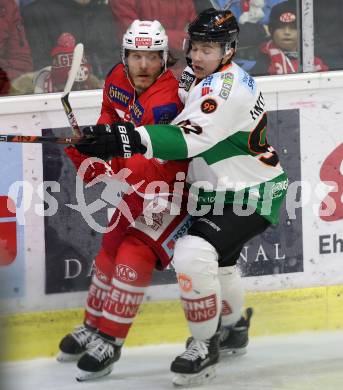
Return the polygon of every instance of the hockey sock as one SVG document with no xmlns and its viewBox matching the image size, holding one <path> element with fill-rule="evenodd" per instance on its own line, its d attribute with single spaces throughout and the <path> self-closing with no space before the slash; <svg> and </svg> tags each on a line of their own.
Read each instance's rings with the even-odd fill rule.
<svg viewBox="0 0 343 390">
<path fill-rule="evenodd" d="M 98 324 L 100 319 L 102 315 L 102 310 L 104 301 L 107 294 L 110 289 L 110 284 L 113 271 L 113 259 L 101 248 L 95 260 L 95 271 L 92 278 L 91 284 L 89 288 L 88 293 L 86 304 L 85 316 L 84 321 L 87 326 L 94 328 L 98 328 Z"/>
<path fill-rule="evenodd" d="M 99 325 L 99 331 L 111 337 L 116 338 L 117 342 L 124 341 L 143 299 L 146 288 L 150 284 L 157 257 L 150 247 L 138 239 L 129 235 L 127 235 L 118 250 L 114 264 L 114 271 L 109 292 L 106 297 L 105 302 L 103 307 L 102 318 Z"/>
<path fill-rule="evenodd" d="M 227 267 L 219 267 L 219 278 L 221 289 L 222 305 L 221 320 L 223 326 L 228 326 L 233 325 L 240 319 L 244 301 L 244 291 L 241 277 L 236 267 L 237 266 L 231 266 Z"/>
</svg>

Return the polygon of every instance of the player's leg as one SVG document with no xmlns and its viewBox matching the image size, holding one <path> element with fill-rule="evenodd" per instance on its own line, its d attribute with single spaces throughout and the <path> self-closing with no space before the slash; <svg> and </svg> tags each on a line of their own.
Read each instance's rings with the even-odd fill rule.
<svg viewBox="0 0 343 390">
<path fill-rule="evenodd" d="M 66 335 L 61 341 L 59 345 L 60 351 L 56 359 L 61 362 L 71 361 L 75 361 L 79 359 L 81 355 L 85 352 L 89 343 L 94 340 L 102 313 L 102 310 L 105 298 L 110 288 L 110 284 L 114 266 L 113 267 L 114 258 L 101 248 L 95 260 L 95 269 L 88 292 L 86 303 L 84 319 L 83 325 L 77 326 L 74 331 Z"/>
<path fill-rule="evenodd" d="M 216 344 L 210 340 L 216 340 L 219 314 L 221 310 L 221 302 L 223 298 L 230 310 L 224 316 L 225 326 L 233 327 L 240 319 L 243 300 L 243 291 L 239 276 L 231 267 L 235 266 L 241 248 L 249 239 L 262 232 L 269 226 L 269 222 L 255 212 L 246 217 L 236 215 L 232 205 L 225 205 L 223 215 L 208 214 L 205 218 L 200 218 L 189 228 L 189 235 L 177 241 L 174 257 L 174 263 L 178 278 L 185 313 L 194 342 L 189 344 L 185 353 L 176 358 L 172 364 L 171 370 L 177 373 L 185 374 L 177 384 L 189 384 L 190 375 L 199 374 L 203 380 L 204 367 L 214 365 L 218 359 L 213 349 Z M 190 350 L 199 342 L 201 346 L 198 356 Z M 204 353 L 204 344 L 213 347 L 212 351 L 208 348 L 208 354 Z M 223 271 L 218 270 L 223 267 Z"/>
<path fill-rule="evenodd" d="M 185 314 L 192 337 L 189 341 L 186 351 L 175 358 L 171 365 L 171 371 L 177 374 L 172 381 L 177 385 L 189 385 L 201 383 L 215 375 L 213 365 L 217 363 L 219 356 L 219 337 L 218 326 L 221 307 L 221 293 L 218 275 L 218 254 L 215 248 L 207 241 L 201 237 L 188 235 L 179 239 L 176 243 L 173 263 L 177 274 L 182 302 Z"/>
<path fill-rule="evenodd" d="M 114 270 L 109 291 L 106 296 L 103 306 L 101 319 L 98 324 L 98 329 L 97 338 L 92 343 L 88 345 L 87 352 L 82 356 L 78 362 L 79 373 L 76 380 L 83 381 L 110 374 L 114 363 L 120 358 L 121 348 L 137 313 L 144 296 L 145 290 L 150 284 L 157 257 L 150 247 L 135 237 L 127 235 L 119 247 L 114 262 Z"/>
<path fill-rule="evenodd" d="M 244 290 L 242 280 L 238 270 L 236 266 L 219 267 L 219 278 L 221 287 L 222 301 L 220 339 L 220 350 L 221 354 L 242 354 L 246 352 L 246 348 L 249 340 L 248 335 L 251 317 L 253 312 L 252 308 L 247 308 L 243 317 L 242 313 L 244 301 Z"/>
</svg>

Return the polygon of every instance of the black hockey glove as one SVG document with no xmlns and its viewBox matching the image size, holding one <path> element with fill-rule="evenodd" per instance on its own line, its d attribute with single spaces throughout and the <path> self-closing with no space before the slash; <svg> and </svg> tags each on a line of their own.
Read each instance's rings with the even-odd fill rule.
<svg viewBox="0 0 343 390">
<path fill-rule="evenodd" d="M 144 154 L 146 149 L 141 143 L 141 139 L 139 134 L 135 129 L 133 124 L 128 122 L 121 123 L 117 123 L 110 125 L 99 125 L 84 127 L 82 131 L 84 135 L 93 136 L 89 139 L 80 140 L 82 141 L 74 146 L 81 153 L 89 156 L 101 158 L 106 161 L 114 157 L 121 157 L 128 158 L 137 153 Z"/>
</svg>

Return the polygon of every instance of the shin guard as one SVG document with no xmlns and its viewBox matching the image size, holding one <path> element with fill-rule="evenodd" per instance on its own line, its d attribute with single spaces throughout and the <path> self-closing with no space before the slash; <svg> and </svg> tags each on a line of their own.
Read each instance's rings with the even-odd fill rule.
<svg viewBox="0 0 343 390">
<path fill-rule="evenodd" d="M 202 238 L 188 235 L 179 239 L 176 243 L 173 262 L 177 275 L 181 296 L 182 303 L 191 334 L 195 339 L 202 340 L 209 339 L 217 330 L 221 307 L 220 285 L 218 277 L 218 255 L 215 249 L 212 245 Z"/>
</svg>

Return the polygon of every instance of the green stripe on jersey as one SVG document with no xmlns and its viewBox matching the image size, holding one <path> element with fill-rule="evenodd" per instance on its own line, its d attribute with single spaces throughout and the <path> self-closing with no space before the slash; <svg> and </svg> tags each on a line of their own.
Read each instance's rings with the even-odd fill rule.
<svg viewBox="0 0 343 390">
<path fill-rule="evenodd" d="M 148 133 L 150 137 L 153 150 L 153 156 L 165 160 L 173 160 L 184 159 L 188 157 L 188 150 L 186 142 L 182 131 L 180 127 L 171 125 L 148 125 L 144 126 Z"/>
<path fill-rule="evenodd" d="M 252 154 L 248 147 L 248 141 L 250 133 L 241 131 L 240 131 L 220 142 L 208 150 L 200 154 L 199 157 L 201 157 L 210 165 L 222 160 L 241 155 L 256 155 Z"/>
<path fill-rule="evenodd" d="M 231 203 L 239 205 L 250 205 L 259 214 L 268 220 L 274 225 L 278 223 L 279 217 L 279 211 L 287 192 L 288 182 L 285 172 L 270 180 L 251 187 L 247 187 L 239 191 L 231 191 L 229 190 L 224 193 L 213 191 L 206 191 L 202 188 L 193 187 L 189 184 L 188 186 L 190 193 L 196 196 L 195 190 L 197 193 L 198 200 L 197 198 L 198 205 L 212 204 L 218 202 Z M 256 198 L 256 194 L 258 194 L 258 198 Z"/>
</svg>

